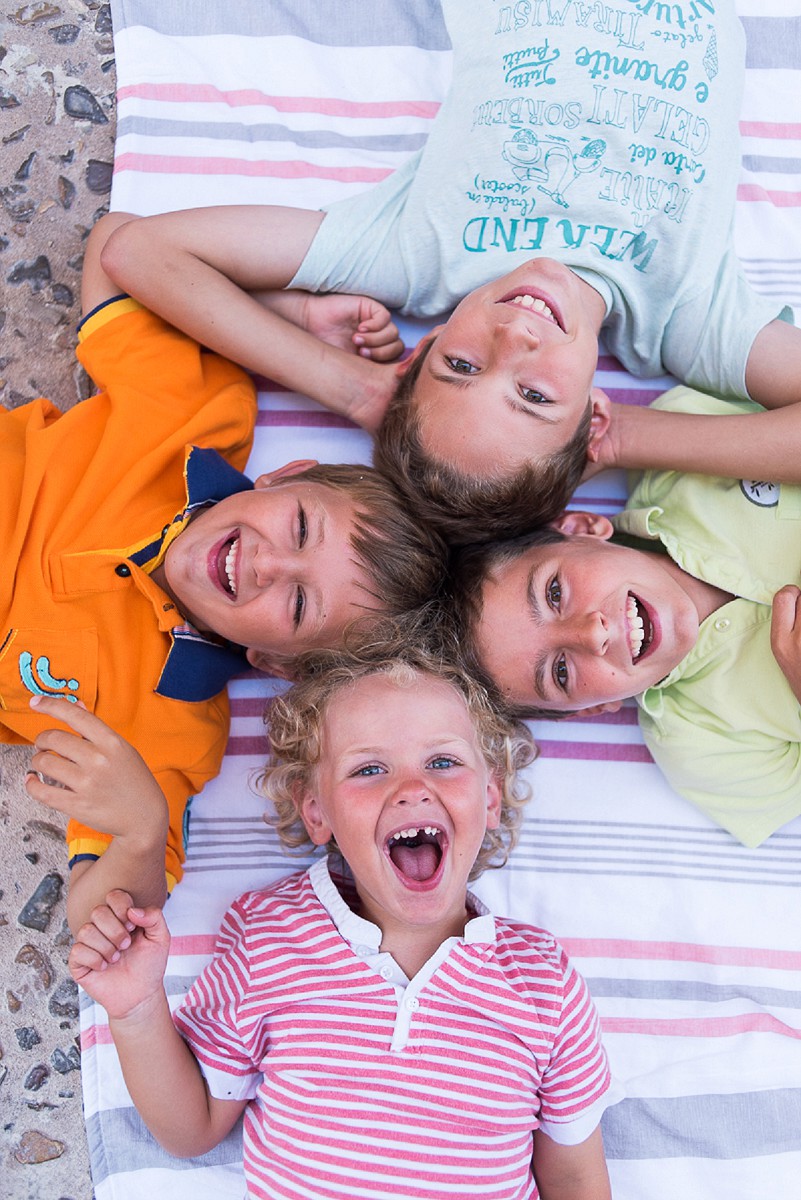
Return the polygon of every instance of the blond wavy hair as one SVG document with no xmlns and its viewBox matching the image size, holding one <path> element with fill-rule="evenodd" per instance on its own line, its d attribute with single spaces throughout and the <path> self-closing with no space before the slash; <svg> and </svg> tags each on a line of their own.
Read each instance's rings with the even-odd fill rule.
<svg viewBox="0 0 801 1200">
<path fill-rule="evenodd" d="M 486 688 L 456 661 L 450 660 L 434 649 L 401 639 L 367 643 L 358 648 L 310 652 L 300 661 L 300 678 L 286 693 L 273 701 L 265 715 L 270 751 L 269 761 L 256 782 L 261 792 L 272 802 L 276 815 L 265 817 L 276 829 L 283 844 L 290 849 L 308 848 L 311 843 L 299 813 L 302 796 L 313 786 L 315 769 L 323 757 L 323 729 L 327 710 L 338 694 L 365 678 L 381 673 L 400 687 L 411 686 L 420 675 L 448 683 L 462 696 L 471 717 L 488 770 L 501 786 L 502 804 L 498 829 L 488 830 L 469 878 L 474 879 L 486 869 L 503 866 L 517 842 L 523 809 L 530 795 L 530 786 L 518 773 L 536 757 L 536 747 L 527 726 L 492 703 Z"/>
</svg>

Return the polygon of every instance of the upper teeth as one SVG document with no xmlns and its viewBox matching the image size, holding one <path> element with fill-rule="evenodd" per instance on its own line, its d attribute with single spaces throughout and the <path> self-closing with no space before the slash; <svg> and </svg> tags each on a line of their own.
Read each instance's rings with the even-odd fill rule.
<svg viewBox="0 0 801 1200">
<path fill-rule="evenodd" d="M 390 840 L 395 841 L 408 838 L 413 838 L 419 834 L 421 830 L 417 827 L 412 827 L 396 832 L 391 836 Z M 430 826 L 425 826 L 422 831 L 429 835 L 436 836 L 439 831 L 436 827 Z"/>
<path fill-rule="evenodd" d="M 513 297 L 509 302 L 543 314 L 553 321 L 556 319 L 553 312 L 550 308 L 541 298 L 532 296 L 527 294 L 524 294 Z"/>
<path fill-rule="evenodd" d="M 637 602 L 630 593 L 627 598 L 626 611 L 628 637 L 631 655 L 633 660 L 637 658 L 642 648 L 645 636 L 643 619 L 639 615 Z"/>
<path fill-rule="evenodd" d="M 235 597 L 237 593 L 236 580 L 236 564 L 239 546 L 239 538 L 235 538 L 229 549 L 225 559 L 224 566 L 230 589 Z"/>
</svg>

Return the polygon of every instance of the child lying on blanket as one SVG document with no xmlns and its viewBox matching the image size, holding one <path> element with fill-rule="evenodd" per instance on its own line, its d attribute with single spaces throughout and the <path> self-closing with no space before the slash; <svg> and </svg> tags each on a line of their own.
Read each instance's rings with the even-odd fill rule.
<svg viewBox="0 0 801 1200">
<path fill-rule="evenodd" d="M 532 926 L 493 917 L 467 890 L 468 879 L 505 860 L 514 842 L 526 793 L 515 770 L 531 758 L 530 735 L 491 709 L 485 691 L 460 670 L 411 645 L 354 655 L 329 653 L 271 709 L 272 764 L 265 773 L 267 793 L 276 801 L 278 832 L 289 847 L 311 842 L 330 851 L 309 870 L 238 898 L 224 919 L 214 959 L 191 989 L 172 1021 L 162 982 L 170 940 L 161 910 L 131 907 L 130 896 L 115 890 L 80 933 L 69 957 L 72 976 L 105 1009 L 129 1091 L 146 1124 L 169 1153 L 191 1157 L 215 1147 L 245 1110 L 244 1153 L 249 1195 L 342 1197 L 357 1179 L 360 1196 L 442 1197 L 470 1194 L 479 1179 L 481 1195 L 605 1200 L 610 1192 L 598 1121 L 614 1098 L 596 1014 L 585 986 L 552 936 Z"/>
<path fill-rule="evenodd" d="M 636 695 L 646 744 L 672 786 L 745 844 L 754 847 L 801 811 L 801 527 L 801 487 L 651 470 L 638 481 L 623 512 L 612 518 L 568 510 L 547 529 L 514 540 L 462 549 L 455 571 L 461 614 L 461 644 L 468 658 L 477 660 L 516 710 L 532 716 L 616 711 L 624 699 Z M 656 402 L 666 411 L 721 413 L 731 404 L 678 387 Z"/>
<path fill-rule="evenodd" d="M 445 16 L 454 46 L 453 84 L 424 148 L 378 187 L 317 212 L 271 207 L 231 207 L 156 216 L 128 226 L 109 243 L 105 267 L 123 287 L 200 340 L 248 366 L 278 378 L 378 433 L 377 463 L 457 541 L 510 536 L 554 515 L 563 507 L 590 459 L 601 466 L 666 467 L 725 474 L 742 430 L 727 432 L 724 444 L 699 437 L 691 418 L 664 425 L 657 414 L 614 404 L 593 383 L 601 329 L 612 352 L 637 376 L 670 372 L 695 387 L 779 408 L 799 398 L 801 334 L 785 322 L 790 312 L 750 291 L 734 254 L 732 232 L 739 159 L 737 124 L 743 80 L 744 34 L 733 5 L 705 5 L 703 21 L 685 18 L 674 5 L 628 5 L 588 21 L 583 6 L 524 5 L 520 12 L 488 0 L 444 0 Z M 432 316 L 459 304 L 449 320 L 419 344 L 396 393 L 396 369 L 326 348 L 310 349 L 300 329 L 273 355 L 275 316 L 250 301 L 244 289 L 285 287 L 369 293 L 411 315 Z M 369 320 L 354 339 L 369 356 L 372 331 Z M 777 427 L 776 442 L 782 442 L 785 413 L 759 414 Z"/>
<path fill-rule="evenodd" d="M 72 871 L 69 917 L 75 929 L 115 882 L 125 886 L 142 905 L 161 901 L 166 893 L 161 829 L 151 831 L 134 804 L 124 811 L 110 791 L 96 810 L 72 790 L 73 754 L 84 753 L 84 720 L 76 702 L 97 713 L 142 753 L 169 801 L 167 885 L 181 877 L 186 801 L 219 771 L 229 729 L 226 680 L 251 664 L 286 675 L 297 653 L 338 642 L 345 625 L 376 611 L 400 612 L 427 599 L 442 577 L 440 540 L 410 516 L 390 484 L 370 468 L 295 462 L 251 481 L 241 474 L 251 445 L 256 411 L 255 389 L 244 371 L 208 352 L 130 299 L 120 298 L 98 262 L 105 239 L 123 217 L 116 214 L 95 226 L 86 249 L 79 359 L 102 390 L 62 415 L 44 399 L 0 414 L 0 466 L 5 492 L 0 608 L 5 617 L 0 658 L 0 741 L 37 743 L 34 769 L 55 782 L 30 775 L 28 795 L 70 815 L 68 839 Z M 66 696 L 74 703 L 69 724 L 80 737 L 52 730 L 51 696 Z M 323 332 L 332 337 L 346 310 L 361 312 L 359 299 L 347 297 L 334 318 L 330 307 L 322 311 Z"/>
</svg>

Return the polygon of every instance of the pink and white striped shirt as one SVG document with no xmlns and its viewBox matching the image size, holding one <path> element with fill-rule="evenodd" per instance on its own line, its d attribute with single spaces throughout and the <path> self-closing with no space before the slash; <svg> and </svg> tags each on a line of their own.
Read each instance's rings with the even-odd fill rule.
<svg viewBox="0 0 801 1200">
<path fill-rule="evenodd" d="M 473 896 L 469 902 L 478 915 L 467 923 L 463 937 L 448 939 L 410 982 L 380 945 L 381 930 L 349 909 L 322 858 L 309 870 L 237 899 L 223 920 L 215 959 L 195 983 L 174 1019 L 198 1058 L 214 1097 L 253 1100 L 245 1115 L 244 1154 L 249 1195 L 269 1200 L 341 1200 L 342 1196 L 418 1200 L 459 1195 L 525 1200 L 538 1196 L 531 1170 L 532 1132 L 540 1127 L 560 1144 L 577 1144 L 587 1138 L 614 1097 L 595 1010 L 585 985 L 551 935 L 523 923 L 494 919 Z"/>
</svg>

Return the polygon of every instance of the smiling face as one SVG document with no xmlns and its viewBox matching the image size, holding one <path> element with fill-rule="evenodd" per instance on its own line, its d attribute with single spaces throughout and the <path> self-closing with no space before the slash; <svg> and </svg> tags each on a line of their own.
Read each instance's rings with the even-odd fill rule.
<svg viewBox="0 0 801 1200">
<path fill-rule="evenodd" d="M 467 295 L 435 337 L 414 388 L 414 404 L 420 420 L 420 439 L 428 456 L 483 478 L 489 465 L 511 471 L 561 450 L 573 435 L 590 401 L 600 417 L 605 411 L 603 393 L 591 386 L 598 359 L 598 335 L 605 310 L 601 296 L 572 271 L 553 260 L 538 258 Z"/>
<path fill-rule="evenodd" d="M 412 926 L 440 940 L 464 931 L 467 882 L 487 829 L 499 825 L 500 789 L 489 770 L 464 699 L 452 685 L 418 673 L 411 684 L 397 684 L 384 674 L 369 675 L 337 693 L 327 708 L 321 734 L 321 759 L 301 806 L 301 815 L 312 842 L 323 845 L 333 836 L 355 879 L 363 916 L 377 924 L 385 934 L 384 948 L 391 948 L 393 934 L 403 936 Z"/>
<path fill-rule="evenodd" d="M 157 578 L 174 599 L 183 613 L 200 631 L 214 633 L 248 648 L 251 661 L 265 669 L 283 672 L 286 660 L 307 649 L 337 644 L 347 623 L 377 605 L 368 590 L 368 575 L 355 561 L 350 539 L 354 526 L 354 504 L 346 493 L 317 482 L 304 481 L 283 470 L 259 477 L 253 490 L 235 494 L 200 512 L 171 544 Z"/>
<path fill-rule="evenodd" d="M 594 534 L 577 534 L 562 542 L 532 547 L 492 571 L 483 586 L 483 606 L 476 633 L 477 650 L 484 667 L 513 704 L 569 712 L 575 710 L 617 708 L 621 700 L 640 694 L 670 673 L 694 647 L 703 615 L 696 582 L 666 556 L 615 545 Z"/>
</svg>

